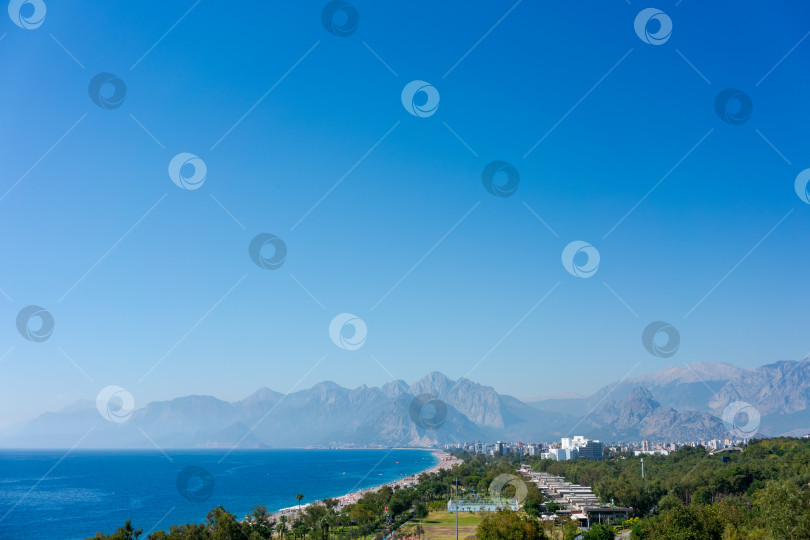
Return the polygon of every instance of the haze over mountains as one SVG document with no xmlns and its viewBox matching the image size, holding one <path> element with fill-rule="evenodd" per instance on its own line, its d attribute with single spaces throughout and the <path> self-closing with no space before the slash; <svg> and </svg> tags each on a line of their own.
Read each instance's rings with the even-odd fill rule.
<svg viewBox="0 0 810 540">
<path fill-rule="evenodd" d="M 755 406 L 762 416 L 758 436 L 810 433 L 810 412 L 807 408 L 810 382 L 810 359 L 799 362 L 780 362 L 749 370 L 722 363 L 698 363 L 687 366 L 674 366 L 652 374 L 613 383 L 584 398 L 548 399 L 527 403 L 467 379 L 454 380 L 434 371 L 410 386 L 400 379 L 378 387 L 344 388 L 332 382 L 322 382 L 310 388 L 285 395 L 264 387 L 241 401 L 229 403 L 210 396 L 185 396 L 168 401 L 152 402 L 132 412 L 125 422 L 105 421 L 92 401 L 78 402 L 58 412 L 51 412 L 0 431 L 0 447 L 53 448 L 73 447 L 80 439 L 82 448 L 244 448 L 334 446 L 409 446 L 478 440 L 549 441 L 576 434 L 607 441 L 647 439 L 677 441 L 728 437 L 728 431 L 720 418 L 729 402 L 744 401 Z M 439 399 L 423 405 L 414 399 L 427 393 Z"/>
</svg>

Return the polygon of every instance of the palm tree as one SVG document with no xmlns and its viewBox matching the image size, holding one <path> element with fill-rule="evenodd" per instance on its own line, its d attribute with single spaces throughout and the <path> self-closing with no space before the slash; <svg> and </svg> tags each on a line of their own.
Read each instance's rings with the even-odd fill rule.
<svg viewBox="0 0 810 540">
<path fill-rule="evenodd" d="M 334 524 L 334 515 L 330 512 L 318 520 L 317 524 L 324 534 L 323 536 L 328 540 L 330 527 Z"/>
<path fill-rule="evenodd" d="M 284 538 L 284 534 L 287 529 L 286 525 L 287 521 L 287 516 L 283 515 L 279 517 L 279 524 L 277 528 L 279 534 L 282 539 Z"/>
<path fill-rule="evenodd" d="M 299 493 L 294 497 L 296 498 L 298 502 L 299 509 L 300 511 L 300 507 L 301 501 L 304 497 L 304 495 L 300 493 Z"/>
</svg>

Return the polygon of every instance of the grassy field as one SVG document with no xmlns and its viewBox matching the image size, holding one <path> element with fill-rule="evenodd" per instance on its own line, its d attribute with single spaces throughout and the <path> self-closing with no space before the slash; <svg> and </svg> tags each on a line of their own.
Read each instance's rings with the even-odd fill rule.
<svg viewBox="0 0 810 540">
<path fill-rule="evenodd" d="M 455 540 L 456 536 L 456 513 L 443 511 L 441 512 L 432 512 L 421 522 L 424 529 L 423 539 L 432 540 Z M 477 514 L 466 512 L 459 512 L 458 516 L 459 530 L 459 539 L 463 539 L 474 534 L 480 518 Z M 413 531 L 416 525 L 412 523 L 400 529 L 399 533 L 415 537 Z"/>
</svg>

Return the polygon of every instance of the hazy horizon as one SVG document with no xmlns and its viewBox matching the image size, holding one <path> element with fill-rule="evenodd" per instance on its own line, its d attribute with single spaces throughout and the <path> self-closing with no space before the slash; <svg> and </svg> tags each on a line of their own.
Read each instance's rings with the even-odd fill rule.
<svg viewBox="0 0 810 540">
<path fill-rule="evenodd" d="M 253 390 L 243 395 L 228 398 L 215 394 L 205 394 L 197 392 L 160 398 L 141 403 L 134 403 L 134 410 L 140 409 L 153 402 L 160 402 L 171 401 L 175 399 L 193 396 L 201 396 L 212 397 L 230 403 L 235 403 L 243 400 L 265 389 L 273 391 L 284 395 L 309 390 L 318 384 L 329 383 L 337 384 L 343 388 L 353 390 L 364 387 L 378 387 L 397 381 L 391 380 L 386 381 L 381 384 L 367 384 L 363 383 L 355 386 L 345 386 L 331 380 L 316 381 L 310 386 L 295 389 L 293 392 L 287 392 L 265 385 L 258 386 Z M 611 384 L 624 381 L 628 382 L 646 375 L 650 375 L 662 370 L 616 380 L 606 381 L 591 392 L 586 394 L 565 390 L 561 390 L 557 394 L 541 396 L 512 396 L 525 403 L 532 403 L 544 400 L 555 399 L 585 399 L 594 395 L 599 390 Z M 53 409 L 39 411 L 28 417 L 0 425 L 0 428 L 5 428 L 17 423 L 32 420 L 45 413 L 59 412 L 79 404 L 86 404 L 92 408 L 96 406 L 96 396 L 89 398 L 80 397 L 68 403 L 64 403 Z M 458 380 L 440 372 L 430 372 L 416 380 L 404 382 L 410 386 L 414 384 L 433 373 L 439 373 L 453 380 Z M 490 385 L 471 379 L 473 383 L 486 387 L 492 387 L 499 395 L 511 395 Z M 710 364 L 725 364 L 733 367 L 733 364 L 716 362 L 710 362 Z M 783 361 L 778 361 L 762 365 L 771 365 Z M 685 367 L 691 370 L 691 365 Z M 704 362 L 697 362 L 693 364 L 699 364 Z"/>
<path fill-rule="evenodd" d="M 152 400 L 149 402 L 168 401 L 179 398 L 191 396 L 208 396 L 228 402 L 234 402 L 242 400 L 264 389 L 268 389 L 275 392 L 286 394 L 282 390 L 264 385 L 260 385 L 247 394 L 230 398 L 226 398 L 216 394 L 204 394 L 196 392 L 192 392 L 188 394 L 169 396 Z M 32 416 L 3 424 L 0 424 L 0 428 L 7 427 L 16 422 L 24 422 L 35 418 L 41 414 L 48 412 L 58 412 L 79 403 L 95 405 L 96 400 L 96 396 L 79 397 L 72 401 L 57 406 L 56 408 L 35 412 Z M 538 401 L 542 399 L 550 399 L 560 397 L 586 397 L 591 394 L 585 395 L 577 395 L 571 392 L 563 392 L 558 396 L 543 396 L 531 397 L 511 396 L 525 402 Z M 341 386 L 350 390 L 360 388 L 364 386 L 371 387 L 378 387 L 394 381 L 390 380 L 380 384 L 367 384 L 363 383 L 353 386 Z M 327 383 L 331 383 L 340 384 L 331 380 L 316 381 L 310 386 L 297 389 L 290 393 L 307 390 L 318 384 Z M 135 403 L 135 409 L 141 408 L 148 403 Z M 418 381 L 404 381 L 410 385 Z M 484 386 L 490 386 L 485 384 L 472 380 Z M 494 388 L 496 392 L 499 390 Z"/>
</svg>

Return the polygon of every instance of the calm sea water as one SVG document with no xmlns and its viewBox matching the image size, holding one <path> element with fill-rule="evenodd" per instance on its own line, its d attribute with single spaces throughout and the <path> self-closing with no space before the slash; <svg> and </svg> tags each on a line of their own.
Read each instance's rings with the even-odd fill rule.
<svg viewBox="0 0 810 540">
<path fill-rule="evenodd" d="M 256 505 L 263 504 L 271 510 L 297 505 L 295 495 L 302 492 L 305 502 L 335 496 L 399 479 L 430 467 L 436 463 L 435 457 L 425 450 L 277 450 L 235 451 L 223 458 L 225 451 L 167 451 L 168 455 L 149 451 L 74 451 L 62 460 L 65 451 L 1 450 L 0 455 L 0 539 L 77 540 L 93 536 L 98 530 L 109 534 L 132 518 L 134 528 L 144 528 L 144 536 L 154 529 L 167 529 L 172 524 L 204 521 L 207 511 L 220 504 L 240 519 Z M 184 496 L 177 487 L 183 471 L 200 473 L 190 477 L 190 496 Z"/>
</svg>

